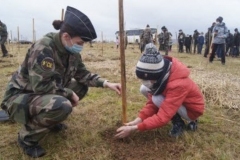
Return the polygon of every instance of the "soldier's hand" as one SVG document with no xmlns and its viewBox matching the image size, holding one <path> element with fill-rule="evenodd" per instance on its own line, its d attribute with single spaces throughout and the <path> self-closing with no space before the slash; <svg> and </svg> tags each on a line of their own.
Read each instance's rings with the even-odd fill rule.
<svg viewBox="0 0 240 160">
<path fill-rule="evenodd" d="M 75 92 L 73 92 L 71 99 L 72 107 L 73 107 L 77 106 L 79 101 L 79 97 L 77 96 Z"/>
<path fill-rule="evenodd" d="M 104 87 L 107 87 L 115 91 L 120 95 L 121 95 L 121 84 L 119 83 L 112 83 L 105 81 L 104 83 Z"/>
</svg>

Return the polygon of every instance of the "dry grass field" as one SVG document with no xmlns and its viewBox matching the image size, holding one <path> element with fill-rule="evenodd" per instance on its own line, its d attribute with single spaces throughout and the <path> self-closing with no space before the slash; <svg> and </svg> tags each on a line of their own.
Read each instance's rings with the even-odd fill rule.
<svg viewBox="0 0 240 160">
<path fill-rule="evenodd" d="M 143 132 L 137 132 L 133 134 L 128 138 L 121 140 L 114 139 L 115 130 L 121 125 L 122 110 L 121 107 L 121 97 L 111 90 L 99 88 L 90 88 L 88 94 L 79 104 L 65 122 L 68 126 L 67 130 L 56 134 L 51 132 L 39 143 L 46 149 L 47 153 L 45 156 L 38 159 L 51 160 L 236 160 L 240 159 L 240 58 L 226 57 L 226 65 L 221 65 L 220 61 L 216 60 L 211 64 L 201 55 L 195 54 L 177 53 L 174 45 L 173 51 L 168 54 L 179 59 L 191 69 L 191 77 L 200 87 L 204 95 L 206 104 L 205 113 L 199 120 L 198 130 L 195 132 L 185 132 L 184 135 L 176 139 L 169 137 L 168 132 L 171 127 L 171 123 L 161 128 Z M 88 69 L 94 73 L 98 73 L 103 77 L 113 82 L 120 82 L 120 52 L 115 48 L 115 44 L 97 44 L 95 43 L 91 49 L 87 43 L 82 54 L 83 60 Z M 128 121 L 134 119 L 144 104 L 146 100 L 139 92 L 140 82 L 135 75 L 135 66 L 140 56 L 139 50 L 137 46 L 128 46 L 126 51 L 127 103 L 127 117 Z M 0 123 L 0 160 L 25 160 L 30 158 L 24 154 L 17 144 L 17 132 L 21 127 L 18 123 L 10 122 Z M 9 45 L 8 48 L 13 57 L 4 58 L 0 58 L 0 71 L 1 75 L 0 82 L 0 99 L 2 98 L 8 81 L 12 74 L 18 67 L 24 58 L 28 45 L 14 46 Z"/>
</svg>

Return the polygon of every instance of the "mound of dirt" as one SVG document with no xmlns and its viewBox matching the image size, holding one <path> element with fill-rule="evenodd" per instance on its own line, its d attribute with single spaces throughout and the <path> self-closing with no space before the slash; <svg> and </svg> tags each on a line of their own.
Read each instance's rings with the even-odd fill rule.
<svg viewBox="0 0 240 160">
<path fill-rule="evenodd" d="M 171 137 L 168 137 L 167 132 L 166 130 L 162 129 L 143 132 L 139 132 L 133 133 L 130 137 L 122 139 L 118 139 L 114 138 L 115 133 L 116 135 L 116 130 L 119 126 L 115 128 L 109 128 L 101 132 L 100 134 L 103 140 L 108 144 L 112 154 L 112 159 L 119 160 L 136 160 L 145 159 L 152 160 L 161 159 L 161 157 L 169 157 L 169 159 L 179 159 L 181 153 L 185 152 L 186 148 L 182 145 L 178 143 L 178 139 L 175 139 Z"/>
</svg>

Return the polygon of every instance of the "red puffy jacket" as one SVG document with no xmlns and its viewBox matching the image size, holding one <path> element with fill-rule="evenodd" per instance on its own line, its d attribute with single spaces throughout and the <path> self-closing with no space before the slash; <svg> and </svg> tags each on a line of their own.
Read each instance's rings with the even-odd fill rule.
<svg viewBox="0 0 240 160">
<path fill-rule="evenodd" d="M 167 124 L 177 112 L 181 105 L 183 105 L 186 107 L 187 113 L 190 119 L 194 120 L 203 114 L 204 108 L 204 99 L 202 94 L 199 88 L 189 77 L 190 72 L 188 68 L 183 64 L 175 58 L 171 57 L 164 57 L 172 62 L 172 64 L 169 77 L 168 82 L 165 89 L 162 94 L 165 98 L 161 104 L 159 108 L 152 103 L 152 95 L 150 95 L 146 104 L 140 112 L 139 117 L 144 121 L 138 124 L 138 129 L 141 131 L 158 128 Z"/>
</svg>

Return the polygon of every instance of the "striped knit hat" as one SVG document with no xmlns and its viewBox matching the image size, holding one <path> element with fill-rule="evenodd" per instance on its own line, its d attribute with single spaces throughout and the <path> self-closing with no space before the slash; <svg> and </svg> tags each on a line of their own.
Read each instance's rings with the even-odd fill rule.
<svg viewBox="0 0 240 160">
<path fill-rule="evenodd" d="M 136 74 L 139 79 L 148 80 L 157 80 L 160 78 L 161 74 L 162 70 L 163 72 L 164 62 L 163 58 L 161 55 L 158 51 L 155 45 L 151 43 L 150 43 L 146 45 L 144 52 L 137 64 L 136 69 Z"/>
</svg>

